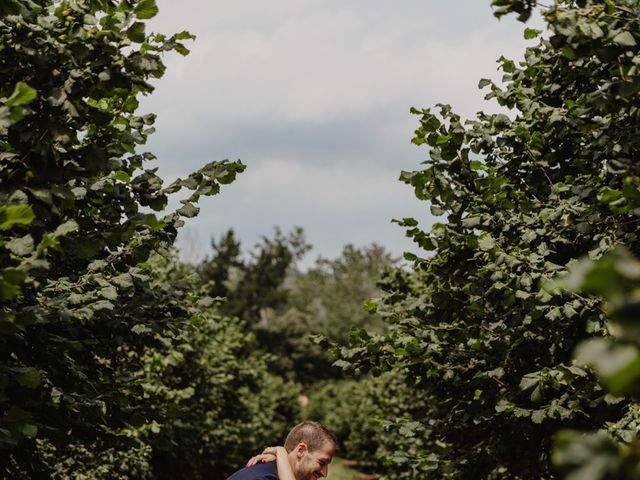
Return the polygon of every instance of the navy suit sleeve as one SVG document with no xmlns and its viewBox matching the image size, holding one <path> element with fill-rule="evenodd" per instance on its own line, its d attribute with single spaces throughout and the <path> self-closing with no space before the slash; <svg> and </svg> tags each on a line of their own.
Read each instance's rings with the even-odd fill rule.
<svg viewBox="0 0 640 480">
<path fill-rule="evenodd" d="M 227 480 L 278 480 L 276 462 L 268 462 L 266 463 L 261 463 L 249 468 L 244 468 L 231 475 Z"/>
</svg>

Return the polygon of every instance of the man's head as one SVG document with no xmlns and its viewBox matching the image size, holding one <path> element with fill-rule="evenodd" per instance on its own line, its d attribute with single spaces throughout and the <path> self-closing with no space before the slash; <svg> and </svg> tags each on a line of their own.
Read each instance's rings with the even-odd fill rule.
<svg viewBox="0 0 640 480">
<path fill-rule="evenodd" d="M 328 466 L 336 450 L 337 443 L 335 437 L 323 426 L 319 422 L 305 421 L 295 426 L 288 434 L 284 445 L 289 454 L 293 470 L 297 480 L 316 480 L 317 478 L 326 477 L 328 472 Z"/>
</svg>

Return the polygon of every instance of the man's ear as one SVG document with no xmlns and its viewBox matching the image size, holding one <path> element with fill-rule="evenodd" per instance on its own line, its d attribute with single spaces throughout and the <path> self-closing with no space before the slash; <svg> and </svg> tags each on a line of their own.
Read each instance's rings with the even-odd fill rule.
<svg viewBox="0 0 640 480">
<path fill-rule="evenodd" d="M 296 454 L 297 458 L 302 458 L 308 450 L 308 446 L 303 442 L 299 442 L 301 443 L 298 443 L 294 450 Z"/>
</svg>

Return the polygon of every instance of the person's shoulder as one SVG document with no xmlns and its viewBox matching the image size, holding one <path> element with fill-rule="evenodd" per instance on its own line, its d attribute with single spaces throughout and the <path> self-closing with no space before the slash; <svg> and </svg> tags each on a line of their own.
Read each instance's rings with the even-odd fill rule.
<svg viewBox="0 0 640 480">
<path fill-rule="evenodd" d="M 277 470 L 275 462 L 267 462 L 265 463 L 259 463 L 252 467 L 244 468 L 231 475 L 227 480 L 278 480 Z"/>
</svg>

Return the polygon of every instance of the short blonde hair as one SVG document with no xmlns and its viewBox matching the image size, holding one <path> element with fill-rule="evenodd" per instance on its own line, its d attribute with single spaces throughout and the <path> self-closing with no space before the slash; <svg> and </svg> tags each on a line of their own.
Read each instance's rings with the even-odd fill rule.
<svg viewBox="0 0 640 480">
<path fill-rule="evenodd" d="M 305 443 L 310 451 L 314 451 L 322 448 L 327 440 L 333 444 L 334 450 L 337 449 L 337 442 L 335 437 L 331 432 L 318 422 L 312 421 L 304 421 L 293 427 L 287 436 L 284 445 L 285 449 L 289 452 L 293 451 L 299 443 Z"/>
</svg>

